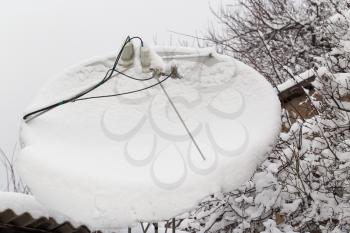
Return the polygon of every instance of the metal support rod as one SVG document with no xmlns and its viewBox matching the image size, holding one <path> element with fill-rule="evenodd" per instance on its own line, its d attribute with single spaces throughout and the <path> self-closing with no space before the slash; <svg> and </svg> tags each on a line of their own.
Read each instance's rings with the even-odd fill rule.
<svg viewBox="0 0 350 233">
<path fill-rule="evenodd" d="M 131 229 L 132 228 L 128 227 L 128 233 L 131 233 Z"/>
<path fill-rule="evenodd" d="M 155 76 L 159 84 L 167 98 L 171 105 L 181 122 L 191 139 L 198 151 L 203 160 L 205 161 L 206 159 L 201 150 L 192 134 L 189 129 L 185 123 L 185 122 L 170 97 L 163 85 L 159 80 L 158 78 L 160 77 L 156 76 Z"/>
</svg>

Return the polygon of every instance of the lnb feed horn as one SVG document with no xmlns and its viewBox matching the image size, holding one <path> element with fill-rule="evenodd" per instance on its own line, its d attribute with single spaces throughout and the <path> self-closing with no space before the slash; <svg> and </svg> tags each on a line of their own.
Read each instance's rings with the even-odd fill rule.
<svg viewBox="0 0 350 233">
<path fill-rule="evenodd" d="M 150 69 L 151 62 L 150 49 L 147 47 L 141 47 L 140 50 L 140 60 L 142 67 L 143 72 L 148 72 L 150 71 L 149 67 Z"/>
<path fill-rule="evenodd" d="M 126 67 L 132 65 L 134 61 L 134 45 L 130 42 L 128 42 L 125 46 L 122 52 L 121 56 L 120 65 Z"/>
</svg>

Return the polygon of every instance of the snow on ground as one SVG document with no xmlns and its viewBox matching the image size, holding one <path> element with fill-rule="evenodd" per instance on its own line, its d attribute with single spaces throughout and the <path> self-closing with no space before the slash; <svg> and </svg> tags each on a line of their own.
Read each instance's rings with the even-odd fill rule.
<svg viewBox="0 0 350 233">
<path fill-rule="evenodd" d="M 280 103 L 272 87 L 262 76 L 249 67 L 231 58 L 213 53 L 209 56 L 202 56 L 207 50 L 176 48 L 156 48 L 157 53 L 169 64 L 176 64 L 184 79 L 168 79 L 163 84 L 176 105 L 206 158 L 204 161 L 184 129 L 164 94 L 159 86 L 137 94 L 70 103 L 48 112 L 30 122 L 22 124 L 21 133 L 21 154 L 18 160 L 18 168 L 21 176 L 39 202 L 51 209 L 63 213 L 76 222 L 98 229 L 113 229 L 133 224 L 138 221 L 157 221 L 171 218 L 192 208 L 201 200 L 210 194 L 234 189 L 249 179 L 256 167 L 264 158 L 265 153 L 269 150 L 280 130 Z M 40 91 L 28 110 L 30 111 L 69 96 L 100 80 L 111 66 L 113 56 L 94 59 L 72 68 L 50 80 Z M 140 82 L 117 76 L 88 95 L 90 96 L 124 92 L 155 84 L 155 80 Z M 130 69 L 125 71 L 130 75 L 148 78 L 150 74 L 139 73 L 139 69 Z M 168 65 L 164 72 L 170 73 Z"/>
</svg>

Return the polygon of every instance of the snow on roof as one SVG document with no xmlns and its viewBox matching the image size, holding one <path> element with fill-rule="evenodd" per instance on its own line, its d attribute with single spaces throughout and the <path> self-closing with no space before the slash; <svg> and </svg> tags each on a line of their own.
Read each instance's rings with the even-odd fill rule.
<svg viewBox="0 0 350 233">
<path fill-rule="evenodd" d="M 286 81 L 278 85 L 277 86 L 278 91 L 281 92 L 282 92 L 310 78 L 314 76 L 315 74 L 315 73 L 313 69 L 310 69 L 298 75 L 294 76 L 294 79 L 289 79 Z"/>
<path fill-rule="evenodd" d="M 18 217 L 28 212 L 35 220 L 42 217 L 49 218 L 53 218 L 58 224 L 66 222 L 70 220 L 70 219 L 61 214 L 54 211 L 46 208 L 35 200 L 33 196 L 25 194 L 12 192 L 0 192 L 0 213 L 6 212 L 4 211 L 9 210 L 14 212 Z M 79 224 L 75 223 L 76 222 L 71 222 L 72 226 L 79 227 Z"/>
<path fill-rule="evenodd" d="M 35 199 L 33 196 L 23 194 L 19 193 L 5 192 L 0 192 L 0 212 L 4 211 L 7 209 L 11 209 L 18 214 L 22 214 L 26 212 L 29 212 L 32 216 L 36 218 L 41 217 L 49 217 L 48 211 L 41 206 Z"/>
<path fill-rule="evenodd" d="M 157 86 L 139 93 L 111 98 L 99 99 L 70 103 L 48 112 L 21 126 L 21 141 L 22 149 L 17 165 L 22 178 L 29 186 L 36 199 L 48 208 L 60 212 L 75 221 L 97 229 L 112 229 L 134 224 L 139 221 L 157 221 L 171 218 L 192 208 L 205 197 L 213 193 L 232 190 L 248 180 L 274 142 L 280 130 L 280 104 L 274 89 L 261 75 L 246 65 L 229 57 L 213 53 L 208 50 L 181 48 L 156 48 L 157 54 L 163 57 L 167 66 L 176 64 L 183 79 L 169 79 L 162 83 L 196 140 L 206 159 L 200 158 L 198 150 L 184 128 L 161 87 Z M 91 60 L 68 70 L 49 80 L 27 110 L 32 110 L 60 100 L 100 80 L 113 63 L 113 55 Z M 88 96 L 110 94 L 124 92 L 145 87 L 155 83 L 154 79 L 145 82 L 135 81 L 119 75 L 92 92 Z M 134 67 L 126 70 L 127 74 L 137 77 L 150 77 L 149 73 L 141 73 L 136 58 Z M 164 72 L 169 74 L 169 67 L 164 67 Z"/>
</svg>

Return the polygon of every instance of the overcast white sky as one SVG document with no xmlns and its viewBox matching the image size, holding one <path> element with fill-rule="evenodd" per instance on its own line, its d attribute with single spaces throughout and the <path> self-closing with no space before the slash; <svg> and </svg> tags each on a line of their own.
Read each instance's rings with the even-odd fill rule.
<svg viewBox="0 0 350 233">
<path fill-rule="evenodd" d="M 73 64 L 90 57 L 107 53 L 118 50 L 121 42 L 128 34 L 142 36 L 147 42 L 152 42 L 156 35 L 159 44 L 168 44 L 175 35 L 169 32 L 170 30 L 184 33 L 193 34 L 197 32 L 205 32 L 210 21 L 213 17 L 210 12 L 209 4 L 216 9 L 222 0 L 129 0 L 123 1 L 109 0 L 9 0 L 7 2 L 2 1 L 0 9 L 0 105 L 1 112 L 0 131 L 0 146 L 9 154 L 17 139 L 20 120 L 24 109 L 43 82 L 52 75 Z"/>
</svg>

